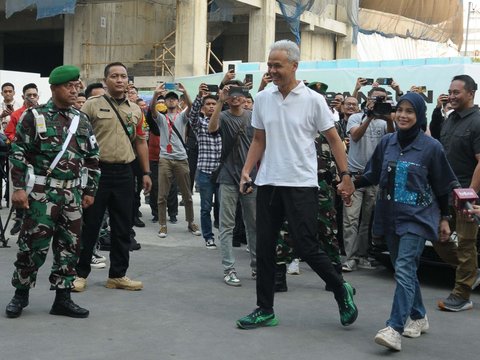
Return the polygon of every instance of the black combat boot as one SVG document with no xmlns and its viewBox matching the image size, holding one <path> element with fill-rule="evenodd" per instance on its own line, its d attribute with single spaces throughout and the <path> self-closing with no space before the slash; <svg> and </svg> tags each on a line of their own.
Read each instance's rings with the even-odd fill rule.
<svg viewBox="0 0 480 360">
<path fill-rule="evenodd" d="M 73 302 L 70 295 L 70 289 L 56 289 L 56 296 L 54 302 L 50 311 L 50 314 L 57 315 L 61 315 L 76 318 L 87 318 L 89 315 L 89 310 L 82 308 Z"/>
<path fill-rule="evenodd" d="M 277 292 L 287 292 L 288 290 L 286 279 L 286 264 L 278 264 L 276 265 L 275 274 L 275 284 L 274 291 Z"/>
<path fill-rule="evenodd" d="M 20 316 L 22 312 L 23 308 L 27 307 L 29 303 L 29 289 L 16 289 L 14 297 L 12 299 L 6 307 L 6 313 L 7 317 L 12 318 L 16 318 Z"/>
</svg>

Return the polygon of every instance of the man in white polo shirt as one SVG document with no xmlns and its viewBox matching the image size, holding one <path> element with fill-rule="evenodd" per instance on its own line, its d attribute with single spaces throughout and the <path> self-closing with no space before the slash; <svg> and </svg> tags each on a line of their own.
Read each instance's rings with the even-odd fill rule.
<svg viewBox="0 0 480 360">
<path fill-rule="evenodd" d="M 257 189 L 257 310 L 237 321 L 237 327 L 244 329 L 277 325 L 278 321 L 273 312 L 276 239 L 284 219 L 288 221 L 289 229 L 296 251 L 333 291 L 340 310 L 341 323 L 345 326 L 352 324 L 356 320 L 358 312 L 353 300 L 354 291 L 351 285 L 343 281 L 334 268 L 326 253 L 320 249 L 317 237 L 317 190 L 318 192 L 316 151 L 314 140 L 318 132 L 322 132 L 329 143 L 336 160 L 341 179 L 338 189 L 348 203 L 354 188 L 348 169 L 344 147 L 334 126 L 334 119 L 323 97 L 305 86 L 303 82 L 295 79 L 300 55 L 299 46 L 288 40 L 279 40 L 272 45 L 267 64 L 274 85 L 267 88 L 256 96 L 253 110 L 252 125 L 255 129 L 254 137 L 243 169 L 240 184 L 241 192 L 251 192 L 251 180 L 249 175 L 253 167 L 260 161 L 260 166 L 255 182 Z"/>
</svg>

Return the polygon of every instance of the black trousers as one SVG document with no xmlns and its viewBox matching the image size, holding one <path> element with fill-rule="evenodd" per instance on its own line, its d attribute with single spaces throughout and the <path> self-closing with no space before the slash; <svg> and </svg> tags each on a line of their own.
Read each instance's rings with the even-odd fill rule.
<svg viewBox="0 0 480 360">
<path fill-rule="evenodd" d="M 317 237 L 317 221 L 318 203 L 317 188 L 305 187 L 289 187 L 259 186 L 257 192 L 257 216 L 256 220 L 257 234 L 257 280 L 256 284 L 257 296 L 257 306 L 266 310 L 272 310 L 274 301 L 274 289 L 276 260 L 276 243 L 282 223 L 287 218 L 289 230 L 297 254 L 320 276 L 337 296 L 343 294 L 343 280 L 335 270 L 328 256 L 320 247 Z"/>
<path fill-rule="evenodd" d="M 109 275 L 110 278 L 117 278 L 125 276 L 129 264 L 130 230 L 132 227 L 132 221 L 133 191 L 134 179 L 131 164 L 112 164 L 100 163 L 101 175 L 99 185 L 94 204 L 88 208 L 84 210 L 81 243 L 82 247 L 79 260 L 77 267 L 77 273 L 79 277 L 87 278 L 91 270 L 90 265 L 94 248 L 106 209 L 109 211 L 111 234 L 110 266 Z"/>
</svg>

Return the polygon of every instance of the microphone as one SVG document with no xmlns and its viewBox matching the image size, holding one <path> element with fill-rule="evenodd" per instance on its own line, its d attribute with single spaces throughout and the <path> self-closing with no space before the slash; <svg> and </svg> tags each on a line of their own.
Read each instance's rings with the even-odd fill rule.
<svg viewBox="0 0 480 360">
<path fill-rule="evenodd" d="M 455 208 L 459 211 L 461 211 L 465 209 L 469 210 L 473 210 L 473 204 L 477 201 L 478 197 L 477 193 L 473 189 L 469 188 L 457 188 L 453 190 L 453 204 Z M 480 217 L 475 214 L 468 214 L 477 222 L 480 226 Z"/>
</svg>

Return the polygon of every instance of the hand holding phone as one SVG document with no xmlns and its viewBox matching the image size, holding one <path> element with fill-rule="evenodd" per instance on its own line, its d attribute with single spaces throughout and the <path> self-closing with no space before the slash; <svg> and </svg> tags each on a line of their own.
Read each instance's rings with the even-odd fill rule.
<svg viewBox="0 0 480 360">
<path fill-rule="evenodd" d="M 176 83 L 166 82 L 165 84 L 164 82 L 164 86 L 165 90 L 170 91 L 177 91 L 178 89 L 178 83 Z"/>
<path fill-rule="evenodd" d="M 207 91 L 211 93 L 218 93 L 219 89 L 219 86 L 214 84 L 207 84 L 206 87 L 207 87 Z"/>
<path fill-rule="evenodd" d="M 393 78 L 378 78 L 376 82 L 380 85 L 382 86 L 383 84 L 383 86 L 387 85 L 391 85 L 393 81 Z"/>
<path fill-rule="evenodd" d="M 252 180 L 245 182 L 243 185 L 243 194 L 247 194 L 253 191 L 253 181 Z"/>
</svg>

